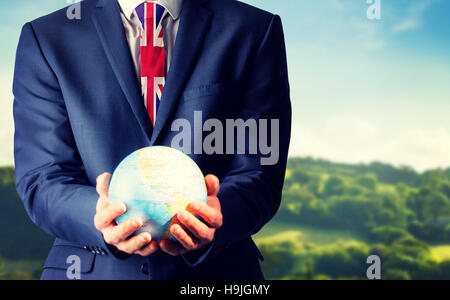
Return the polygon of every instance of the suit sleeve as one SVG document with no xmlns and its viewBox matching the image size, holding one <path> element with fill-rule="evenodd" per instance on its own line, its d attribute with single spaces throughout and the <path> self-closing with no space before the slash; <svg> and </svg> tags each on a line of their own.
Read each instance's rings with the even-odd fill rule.
<svg viewBox="0 0 450 300">
<path fill-rule="evenodd" d="M 228 172 L 221 180 L 219 199 L 221 203 L 223 216 L 223 227 L 216 232 L 214 243 L 203 255 L 192 256 L 196 259 L 189 261 L 192 266 L 202 262 L 211 254 L 229 246 L 234 243 L 248 238 L 259 231 L 276 213 L 280 206 L 282 189 L 284 181 L 291 130 L 291 108 L 285 44 L 282 26 L 279 16 L 274 15 L 262 42 L 259 47 L 245 82 L 246 87 L 241 116 L 244 120 L 252 119 L 259 120 L 263 119 L 279 121 L 279 131 L 275 133 L 279 138 L 279 154 L 277 164 L 261 164 L 262 155 L 235 155 Z M 277 140 L 272 136 L 272 142 L 276 144 Z"/>
<path fill-rule="evenodd" d="M 101 233 L 94 227 L 94 218 L 98 196 L 94 187 L 90 186 L 87 180 L 72 132 L 70 123 L 60 87 L 57 78 L 43 54 L 31 23 L 27 23 L 22 30 L 17 52 L 13 87 L 14 97 L 14 110 L 15 132 L 14 150 L 16 174 L 16 187 L 27 212 L 35 224 L 48 233 L 61 239 L 108 250 Z"/>
</svg>

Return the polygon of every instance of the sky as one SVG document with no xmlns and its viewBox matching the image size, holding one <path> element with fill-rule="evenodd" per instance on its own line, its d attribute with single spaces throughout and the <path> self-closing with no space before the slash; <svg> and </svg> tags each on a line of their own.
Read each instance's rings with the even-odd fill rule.
<svg viewBox="0 0 450 300">
<path fill-rule="evenodd" d="M 290 156 L 308 156 L 340 162 L 355 163 L 381 161 L 399 166 L 406 165 L 421 171 L 433 168 L 445 168 L 450 166 L 450 1 L 445 0 L 244 0 L 248 3 L 281 16 L 285 33 L 293 111 L 293 124 Z M 0 2 L 0 33 L 2 37 L 0 58 L 0 165 L 13 165 L 13 155 L 12 80 L 15 52 L 21 27 L 25 22 L 71 4 L 71 0 L 16 0 Z M 368 19 L 367 11 L 373 1 L 381 1 L 380 19 Z"/>
</svg>

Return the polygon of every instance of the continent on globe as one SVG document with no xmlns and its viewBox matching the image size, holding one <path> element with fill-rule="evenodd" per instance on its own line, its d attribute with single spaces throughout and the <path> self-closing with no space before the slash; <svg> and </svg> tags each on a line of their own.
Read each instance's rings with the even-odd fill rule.
<svg viewBox="0 0 450 300">
<path fill-rule="evenodd" d="M 141 217 L 145 225 L 135 233 L 149 232 L 154 240 L 169 238 L 169 227 L 175 214 L 179 211 L 187 208 L 190 203 L 197 200 L 206 203 L 207 193 L 204 177 L 200 169 L 190 157 L 175 149 L 161 146 L 154 146 L 137 150 L 125 158 L 118 166 L 112 176 L 109 189 L 109 203 L 121 202 L 127 206 L 127 212 L 115 220 L 119 224 L 133 217 Z"/>
</svg>

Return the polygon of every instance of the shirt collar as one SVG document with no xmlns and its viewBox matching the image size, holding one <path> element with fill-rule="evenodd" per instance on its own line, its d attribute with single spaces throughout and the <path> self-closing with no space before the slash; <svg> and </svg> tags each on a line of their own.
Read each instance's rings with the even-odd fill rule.
<svg viewBox="0 0 450 300">
<path fill-rule="evenodd" d="M 126 18 L 130 19 L 136 7 L 145 2 L 154 2 L 159 4 L 165 8 L 174 20 L 178 19 L 182 8 L 183 0 L 146 0 L 148 1 L 142 0 L 117 0 Z"/>
</svg>

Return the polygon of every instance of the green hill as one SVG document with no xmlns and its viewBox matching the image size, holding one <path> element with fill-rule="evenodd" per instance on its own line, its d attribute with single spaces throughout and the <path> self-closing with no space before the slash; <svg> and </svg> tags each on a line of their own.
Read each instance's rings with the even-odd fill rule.
<svg viewBox="0 0 450 300">
<path fill-rule="evenodd" d="M 0 168 L 0 256 L 3 260 L 3 267 L 5 271 L 4 277 L 15 275 L 13 277 L 20 275 L 17 271 L 25 271 L 31 274 L 23 274 L 18 277 L 28 278 L 32 274 L 37 277 L 54 239 L 35 226 L 29 218 L 16 192 L 14 185 L 14 172 L 13 168 Z"/>
<path fill-rule="evenodd" d="M 275 218 L 255 237 L 266 258 L 263 267 L 267 278 L 326 279 L 335 278 L 342 279 L 351 278 L 364 279 L 367 266 L 364 261 L 370 254 L 377 254 L 383 259 L 384 279 L 450 279 L 450 211 L 450 170 L 432 170 L 420 174 L 407 167 L 398 168 L 380 163 L 365 165 L 338 164 L 327 161 L 308 158 L 297 158 L 289 160 L 281 208 Z"/>
<path fill-rule="evenodd" d="M 360 164 L 343 164 L 308 158 L 295 158 L 289 160 L 281 208 L 277 215 L 255 238 L 266 259 L 262 266 L 268 279 L 346 279 L 351 278 L 364 279 L 366 268 L 365 259 L 372 254 L 378 254 L 383 260 L 383 279 L 450 279 L 450 170 L 435 170 L 419 173 L 408 167 L 396 167 L 382 163 Z M 14 188 L 14 168 L 0 168 L 0 255 L 3 259 L 3 268 L 0 261 L 0 278 L 13 278 L 26 279 L 39 277 L 40 269 L 54 239 L 44 233 L 30 221 Z"/>
</svg>

